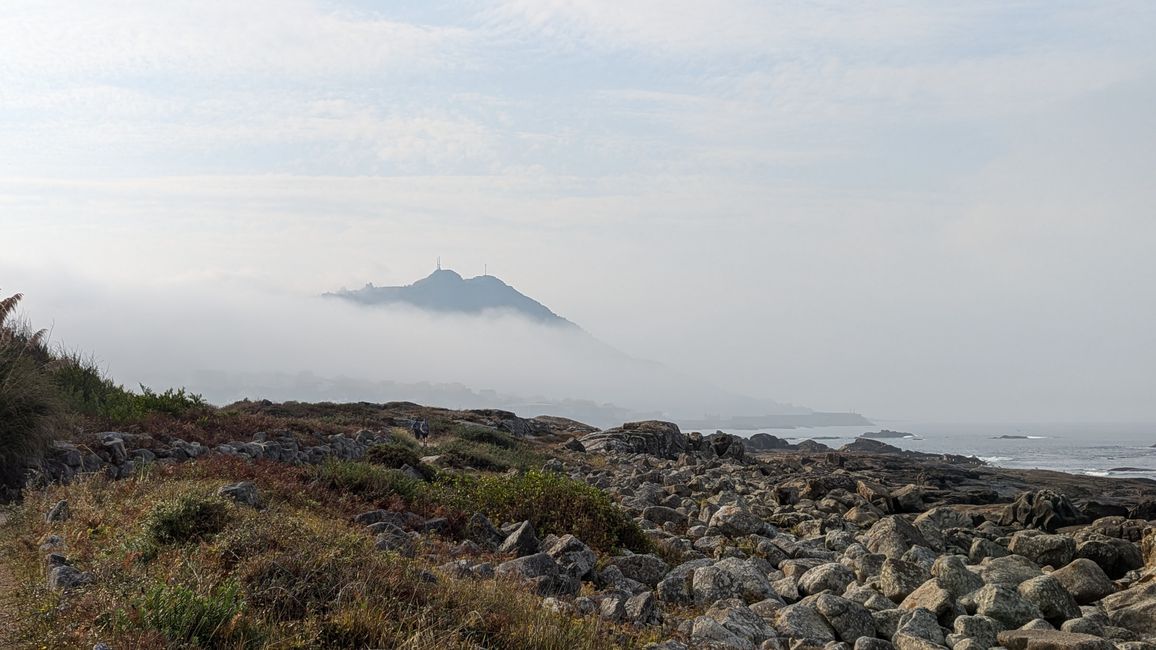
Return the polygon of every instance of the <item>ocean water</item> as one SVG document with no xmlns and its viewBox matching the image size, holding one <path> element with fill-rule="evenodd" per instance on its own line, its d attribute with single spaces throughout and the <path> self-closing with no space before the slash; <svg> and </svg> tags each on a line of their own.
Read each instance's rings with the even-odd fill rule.
<svg viewBox="0 0 1156 650">
<path fill-rule="evenodd" d="M 726 432 L 745 437 L 762 432 L 797 442 L 812 438 L 835 449 L 850 442 L 862 433 L 887 429 L 913 434 L 913 438 L 878 439 L 899 448 L 929 453 L 947 453 L 978 457 L 992 465 L 1020 469 L 1047 469 L 1087 475 L 1156 478 L 1156 423 L 1030 423 L 949 423 L 877 420 L 875 427 L 826 427 L 783 429 L 731 430 Z M 1006 435 L 1026 438 L 999 439 Z"/>
</svg>

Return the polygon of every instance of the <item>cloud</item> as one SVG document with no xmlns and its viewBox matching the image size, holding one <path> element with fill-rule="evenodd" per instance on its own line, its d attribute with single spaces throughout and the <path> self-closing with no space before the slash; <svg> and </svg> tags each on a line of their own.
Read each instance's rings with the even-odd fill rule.
<svg viewBox="0 0 1156 650">
<path fill-rule="evenodd" d="M 370 15 L 339 11 L 308 0 L 251 0 L 240 3 L 227 0 L 205 0 L 193 3 L 164 0 L 146 3 L 118 0 L 96 3 L 79 0 L 58 0 L 51 2 L 18 1 L 6 4 L 0 29 L 0 72 L 9 84 L 47 85 L 65 79 L 134 80 L 145 85 L 173 81 L 173 75 L 186 79 L 232 80 L 238 85 L 277 83 L 280 78 L 345 78 L 388 73 L 405 73 L 468 64 L 463 54 L 471 34 L 462 28 L 410 24 Z"/>
</svg>

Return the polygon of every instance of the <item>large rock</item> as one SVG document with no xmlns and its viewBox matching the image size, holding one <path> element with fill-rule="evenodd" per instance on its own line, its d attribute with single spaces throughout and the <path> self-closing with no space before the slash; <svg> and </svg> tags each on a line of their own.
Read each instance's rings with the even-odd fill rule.
<svg viewBox="0 0 1156 650">
<path fill-rule="evenodd" d="M 993 619 L 983 616 L 972 616 L 964 615 L 956 618 L 953 624 L 953 629 L 956 634 L 966 638 L 974 639 L 985 649 L 997 645 L 997 634 L 1000 629 L 1000 624 Z"/>
<path fill-rule="evenodd" d="M 961 556 L 951 555 L 945 555 L 936 559 L 931 568 L 931 574 L 936 577 L 940 584 L 957 599 L 978 589 L 983 586 L 983 580 L 967 568 Z"/>
<path fill-rule="evenodd" d="M 1079 606 L 1073 596 L 1063 587 L 1059 581 L 1050 575 L 1044 575 L 1027 580 L 1018 586 L 1017 591 L 1023 598 L 1037 607 L 1044 618 L 1055 625 L 1061 624 L 1066 620 L 1079 617 L 1081 612 Z"/>
<path fill-rule="evenodd" d="M 1116 646 L 1109 640 L 1086 634 L 1071 633 L 1053 630 L 1012 630 L 999 633 L 998 638 L 999 644 L 1009 650 L 1115 650 Z"/>
<path fill-rule="evenodd" d="M 1156 636 L 1156 581 L 1142 586 L 1135 586 L 1129 589 L 1112 594 L 1102 599 L 1099 604 L 1107 614 L 1112 625 L 1150 636 Z"/>
<path fill-rule="evenodd" d="M 729 434 L 719 432 L 704 439 L 704 447 L 708 448 L 710 457 L 736 460 L 740 462 L 744 460 L 745 454 L 745 447 L 743 442 L 738 438 Z"/>
<path fill-rule="evenodd" d="M 1031 530 L 1017 532 L 1013 535 L 1008 548 L 1012 553 L 1024 556 L 1041 566 L 1050 566 L 1057 568 L 1065 566 L 1075 557 L 1076 547 L 1075 540 L 1068 535 L 1056 534 L 1046 534 Z"/>
<path fill-rule="evenodd" d="M 545 551 L 563 570 L 567 574 L 579 580 L 588 578 L 596 564 L 597 557 L 593 550 L 572 534 L 566 534 L 559 538 Z"/>
<path fill-rule="evenodd" d="M 540 542 L 535 533 L 532 523 L 528 520 L 522 522 L 513 532 L 509 534 L 499 547 L 498 552 L 503 554 L 512 553 L 520 557 L 538 553 L 540 549 Z"/>
<path fill-rule="evenodd" d="M 1063 588 L 1072 595 L 1079 605 L 1088 605 L 1101 599 L 1115 591 L 1113 583 L 1099 565 L 1088 559 L 1080 558 L 1073 561 L 1066 566 L 1051 573 L 1051 577 L 1058 581 Z"/>
<path fill-rule="evenodd" d="M 1092 535 L 1077 546 L 1075 556 L 1079 558 L 1085 558 L 1093 561 L 1100 566 L 1109 577 L 1116 579 L 1123 577 L 1127 572 L 1144 567 L 1144 560 L 1139 546 L 1125 539 L 1114 538 L 1103 535 Z"/>
<path fill-rule="evenodd" d="M 906 614 L 900 619 L 898 627 L 891 640 L 898 650 L 925 650 L 930 648 L 943 646 L 945 639 L 936 617 L 933 613 L 923 609 L 917 609 Z"/>
<path fill-rule="evenodd" d="M 879 587 L 882 594 L 898 604 L 932 577 L 929 572 L 920 565 L 895 559 L 888 558 L 883 561 L 879 577 Z"/>
<path fill-rule="evenodd" d="M 839 640 L 851 643 L 862 637 L 873 637 L 875 633 L 874 620 L 869 611 L 862 605 L 848 599 L 828 594 L 822 594 L 816 598 L 814 602 L 816 610 L 821 614 L 835 631 Z"/>
<path fill-rule="evenodd" d="M 1024 581 L 1042 574 L 1040 568 L 1027 558 L 1017 555 L 1011 555 L 1003 557 L 985 559 L 979 566 L 979 572 L 982 579 L 985 583 L 1014 588 Z"/>
<path fill-rule="evenodd" d="M 564 573 L 559 565 L 547 553 L 538 553 L 508 561 L 498 565 L 495 570 L 495 576 L 499 578 L 521 580 L 529 583 L 537 595 L 575 595 L 581 587 L 580 581 Z"/>
<path fill-rule="evenodd" d="M 739 537 L 763 532 L 768 525 L 744 506 L 738 503 L 725 505 L 719 508 L 710 519 L 708 527 L 716 529 L 720 534 L 732 537 Z"/>
<path fill-rule="evenodd" d="M 812 603 L 802 602 L 780 608 L 776 614 L 774 626 L 780 635 L 794 639 L 811 639 L 824 643 L 830 641 L 836 641 L 837 637 L 834 629 Z"/>
<path fill-rule="evenodd" d="M 626 423 L 620 426 L 582 436 L 580 441 L 588 452 L 643 453 L 669 459 L 675 459 L 687 449 L 687 437 L 682 434 L 677 425 L 669 422 L 651 420 Z"/>
<path fill-rule="evenodd" d="M 1015 591 L 1006 587 L 989 584 L 977 591 L 974 596 L 977 614 L 995 619 L 1008 628 L 1018 628 L 1035 619 L 1042 618 L 1041 614 L 1036 606 L 1026 600 Z"/>
<path fill-rule="evenodd" d="M 698 616 L 693 622 L 690 638 L 693 647 L 714 648 L 720 650 L 754 650 L 755 646 L 753 642 L 731 631 L 710 617 L 704 616 Z"/>
<path fill-rule="evenodd" d="M 691 581 L 691 592 L 694 603 L 699 605 L 708 604 L 721 600 L 737 597 L 741 592 L 741 587 L 735 584 L 735 580 L 730 573 L 719 567 L 712 565 L 693 570 Z"/>
<path fill-rule="evenodd" d="M 787 449 L 792 446 L 788 441 L 766 433 L 756 433 L 746 440 L 746 447 L 752 451 L 764 451 L 778 449 Z"/>
<path fill-rule="evenodd" d="M 871 552 L 883 554 L 889 558 L 898 559 L 913 546 L 917 545 L 927 547 L 928 543 L 922 533 L 905 519 L 898 515 L 891 515 L 881 519 L 870 528 L 865 535 L 865 544 Z"/>
<path fill-rule="evenodd" d="M 659 599 L 670 603 L 687 604 L 693 601 L 692 580 L 694 572 L 698 569 L 713 565 L 713 560 L 704 558 L 689 561 L 682 564 L 670 571 L 659 583 L 655 591 Z"/>
<path fill-rule="evenodd" d="M 637 554 L 610 558 L 608 565 L 617 567 L 625 577 L 639 582 L 653 588 L 661 581 L 670 570 L 669 564 L 652 554 Z"/>
<path fill-rule="evenodd" d="M 775 635 L 774 629 L 740 600 L 733 599 L 717 602 L 705 612 L 705 617 L 715 621 L 724 628 L 754 646 Z"/>
<path fill-rule="evenodd" d="M 1085 522 L 1085 517 L 1067 497 L 1047 489 L 1023 493 L 1011 504 L 1007 506 L 999 522 L 1002 525 L 1020 524 L 1026 527 L 1037 528 L 1049 532 L 1054 532 L 1059 528 L 1079 524 Z"/>
<path fill-rule="evenodd" d="M 777 596 L 766 574 L 752 561 L 738 558 L 725 558 L 715 563 L 715 567 L 727 573 L 731 576 L 734 589 L 739 597 L 743 598 L 748 603 L 753 603 Z"/>
<path fill-rule="evenodd" d="M 949 591 L 940 584 L 939 580 L 933 578 L 926 582 L 904 599 L 900 605 L 900 609 L 911 610 L 923 609 L 931 612 L 937 617 L 949 619 L 955 614 L 963 613 L 957 610 L 956 600 Z"/>
<path fill-rule="evenodd" d="M 799 579 L 799 589 L 805 595 L 817 594 L 824 591 L 830 591 L 836 594 L 841 594 L 849 584 L 855 582 L 855 576 L 852 570 L 839 563 L 832 562 L 820 565 L 806 571 Z"/>
</svg>

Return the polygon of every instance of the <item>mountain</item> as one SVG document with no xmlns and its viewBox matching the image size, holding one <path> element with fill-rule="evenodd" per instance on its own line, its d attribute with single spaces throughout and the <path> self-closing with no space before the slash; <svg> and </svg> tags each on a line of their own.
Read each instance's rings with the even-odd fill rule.
<svg viewBox="0 0 1156 650">
<path fill-rule="evenodd" d="M 396 348 L 395 356 L 428 349 L 451 355 L 455 362 L 438 370 L 438 363 L 425 364 L 441 376 L 410 377 L 407 385 L 396 375 L 392 385 L 356 386 L 343 381 L 332 385 L 333 395 L 390 394 L 422 393 L 417 401 L 474 405 L 481 395 L 464 395 L 446 387 L 461 384 L 487 389 L 485 399 L 494 404 L 518 403 L 520 408 L 540 408 L 549 413 L 565 405 L 568 416 L 586 418 L 599 424 L 629 414 L 687 420 L 708 419 L 719 424 L 767 427 L 785 420 L 768 417 L 789 415 L 792 426 L 818 426 L 841 414 L 814 413 L 811 409 L 753 397 L 722 388 L 710 379 L 684 374 L 661 363 L 633 357 L 604 342 L 492 275 L 465 278 L 452 270 L 440 269 L 410 285 L 379 287 L 368 283 L 362 289 L 334 291 L 323 295 L 369 308 L 403 306 L 437 314 L 475 315 L 498 312 L 519 316 L 537 325 L 536 331 L 520 330 L 501 341 L 501 333 L 471 325 L 469 336 L 442 328 L 424 334 L 420 344 Z M 432 381 L 436 395 L 414 389 L 414 385 Z M 297 384 L 280 382 L 279 396 Z M 506 323 L 494 322 L 482 327 L 506 327 Z M 749 416 L 740 422 L 726 419 L 731 416 Z M 867 422 L 854 415 L 854 423 Z"/>
<path fill-rule="evenodd" d="M 352 290 L 343 289 L 323 295 L 370 306 L 406 305 L 429 311 L 444 313 L 478 314 L 488 311 L 509 311 L 543 324 L 564 327 L 577 327 L 575 324 L 559 316 L 542 304 L 521 293 L 495 276 L 484 275 L 466 279 L 454 271 L 440 268 L 430 275 L 409 285 L 378 287 L 371 283 L 360 289 Z"/>
</svg>

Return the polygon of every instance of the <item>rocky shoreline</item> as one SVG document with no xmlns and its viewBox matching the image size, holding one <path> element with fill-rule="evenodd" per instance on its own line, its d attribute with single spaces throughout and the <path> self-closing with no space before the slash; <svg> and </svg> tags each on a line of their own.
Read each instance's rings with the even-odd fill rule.
<svg viewBox="0 0 1156 650">
<path fill-rule="evenodd" d="M 599 576 L 603 592 L 593 599 L 601 616 L 630 615 L 618 606 L 653 593 L 658 613 L 638 622 L 661 618 L 672 638 L 657 647 L 914 649 L 946 647 L 958 650 L 985 648 L 1156 648 L 1156 523 L 1156 482 L 991 468 L 970 459 L 904 452 L 876 441 L 857 441 L 843 449 L 817 453 L 796 448 L 750 454 L 742 441 L 725 434 L 684 436 L 675 426 L 650 421 L 583 436 L 586 454 L 606 454 L 607 467 L 595 470 L 578 457 L 565 470 L 617 496 L 667 556 L 680 555 L 683 562 L 670 566 L 653 559 L 610 562 L 611 577 Z M 621 564 L 646 570 L 621 572 Z M 592 609 L 584 600 L 576 608 Z"/>
<path fill-rule="evenodd" d="M 994 468 L 969 458 L 905 452 L 876 440 L 858 440 L 840 449 L 740 439 L 726 434 L 685 434 L 671 423 L 647 421 L 596 432 L 564 419 L 525 420 L 497 410 L 468 416 L 550 450 L 544 471 L 561 473 L 606 492 L 635 520 L 653 544 L 653 553 L 601 555 L 573 534 L 538 536 L 529 522 L 492 522 L 477 513 L 439 570 L 457 579 L 524 582 L 550 610 L 654 630 L 663 641 L 650 645 L 656 650 L 703 648 L 798 650 L 977 649 L 1043 650 L 1058 648 L 1156 650 L 1156 482 Z M 372 445 L 388 440 L 388 433 L 363 431 L 352 436 L 333 434 L 307 444 L 291 436 L 266 434 L 213 446 L 129 434 L 103 433 L 89 446 L 59 445 L 45 466 L 44 479 L 65 482 L 78 473 L 99 471 L 114 479 L 130 476 L 137 464 L 181 462 L 212 454 L 293 464 L 312 464 L 328 458 L 361 458 Z M 355 518 L 382 550 L 412 556 L 424 538 L 448 536 L 446 521 L 379 509 Z M 86 579 L 59 556 L 49 581 L 61 591 Z M 229 485 L 220 494 L 251 505 L 260 503 L 259 485 Z M 68 516 L 66 502 L 46 515 L 49 521 Z"/>
</svg>

